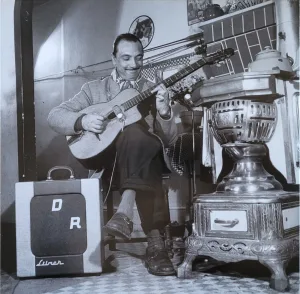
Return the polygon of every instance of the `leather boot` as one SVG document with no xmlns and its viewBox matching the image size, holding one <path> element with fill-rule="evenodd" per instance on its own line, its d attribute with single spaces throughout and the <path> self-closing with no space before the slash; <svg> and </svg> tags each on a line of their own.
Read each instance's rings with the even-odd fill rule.
<svg viewBox="0 0 300 294">
<path fill-rule="evenodd" d="M 104 231 L 116 237 L 119 237 L 126 240 L 130 240 L 131 238 L 131 234 L 133 230 L 133 223 L 125 214 L 117 212 L 113 216 L 104 227 Z"/>
<path fill-rule="evenodd" d="M 159 230 L 152 230 L 147 236 L 148 246 L 146 250 L 146 261 L 145 263 L 149 273 L 155 275 L 162 276 L 175 275 L 175 270 L 171 261 L 169 258 L 162 236 L 160 234 Z"/>
</svg>

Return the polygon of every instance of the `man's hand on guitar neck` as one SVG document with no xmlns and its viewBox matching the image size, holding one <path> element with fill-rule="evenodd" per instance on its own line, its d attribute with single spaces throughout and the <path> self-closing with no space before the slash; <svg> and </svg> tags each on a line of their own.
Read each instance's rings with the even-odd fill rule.
<svg viewBox="0 0 300 294">
<path fill-rule="evenodd" d="M 169 119 L 171 116 L 171 109 L 170 105 L 169 94 L 164 84 L 159 84 L 153 91 L 152 89 L 152 93 L 158 92 L 156 94 L 156 107 L 159 114 L 163 119 Z"/>
<path fill-rule="evenodd" d="M 101 133 L 105 130 L 107 123 L 103 116 L 100 115 L 95 113 L 91 113 L 83 116 L 81 122 L 83 130 L 88 131 L 95 133 Z"/>
</svg>

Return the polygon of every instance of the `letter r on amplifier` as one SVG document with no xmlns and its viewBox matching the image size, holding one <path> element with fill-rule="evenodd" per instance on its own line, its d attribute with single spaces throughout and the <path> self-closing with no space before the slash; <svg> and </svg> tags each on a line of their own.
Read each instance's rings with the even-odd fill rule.
<svg viewBox="0 0 300 294">
<path fill-rule="evenodd" d="M 54 199 L 52 203 L 52 211 L 60 211 L 62 207 L 62 199 Z"/>
<path fill-rule="evenodd" d="M 70 229 L 73 229 L 74 225 L 75 226 L 80 229 L 81 228 L 80 223 L 80 217 L 71 217 L 70 225 Z"/>
</svg>

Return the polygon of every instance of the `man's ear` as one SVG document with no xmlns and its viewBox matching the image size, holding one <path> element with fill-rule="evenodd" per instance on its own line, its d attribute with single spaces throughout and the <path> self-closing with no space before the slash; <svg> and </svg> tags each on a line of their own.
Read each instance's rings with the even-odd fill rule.
<svg viewBox="0 0 300 294">
<path fill-rule="evenodd" d="M 112 57 L 112 62 L 115 68 L 116 64 L 116 58 L 112 53 L 111 59 Z"/>
</svg>

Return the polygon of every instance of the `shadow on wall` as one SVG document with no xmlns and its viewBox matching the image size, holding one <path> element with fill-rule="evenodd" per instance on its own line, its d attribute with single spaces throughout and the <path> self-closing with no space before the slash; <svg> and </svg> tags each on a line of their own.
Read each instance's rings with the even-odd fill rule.
<svg viewBox="0 0 300 294">
<path fill-rule="evenodd" d="M 32 24 L 33 26 L 33 38 L 34 42 L 33 47 L 33 52 L 34 68 L 35 68 L 37 57 L 41 48 L 43 45 L 57 28 L 60 24 L 63 16 L 71 6 L 73 1 L 55 0 L 51 0 L 51 4 L 47 3 L 41 6 L 34 7 L 33 10 Z M 44 19 L 39 19 L 45 17 L 37 11 L 46 8 L 48 16 L 51 12 L 51 22 L 45 22 Z"/>
</svg>

